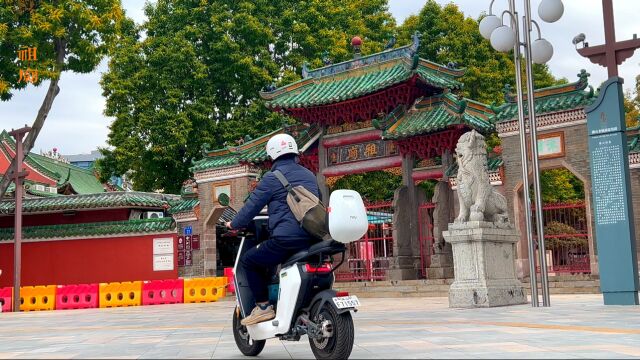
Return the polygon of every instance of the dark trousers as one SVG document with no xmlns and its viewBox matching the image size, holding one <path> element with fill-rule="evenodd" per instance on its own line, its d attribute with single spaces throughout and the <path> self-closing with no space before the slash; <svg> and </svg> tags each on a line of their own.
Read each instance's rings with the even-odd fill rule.
<svg viewBox="0 0 640 360">
<path fill-rule="evenodd" d="M 245 253 L 240 262 L 245 272 L 249 286 L 257 303 L 266 302 L 269 300 L 268 291 L 268 287 L 273 270 L 278 265 L 284 262 L 297 252 L 308 249 L 312 244 L 311 239 L 289 238 L 270 238 L 254 247 Z"/>
</svg>

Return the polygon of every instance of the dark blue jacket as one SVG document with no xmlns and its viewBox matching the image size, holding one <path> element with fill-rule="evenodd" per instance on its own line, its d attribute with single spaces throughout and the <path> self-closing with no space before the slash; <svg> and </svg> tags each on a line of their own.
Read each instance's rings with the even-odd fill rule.
<svg viewBox="0 0 640 360">
<path fill-rule="evenodd" d="M 272 172 L 268 172 L 260 181 L 232 222 L 232 228 L 237 229 L 246 228 L 255 216 L 268 204 L 269 230 L 272 237 L 281 238 L 306 238 L 311 237 L 300 225 L 291 211 L 286 201 L 287 191 Z M 278 170 L 283 173 L 289 183 L 293 186 L 301 185 L 320 198 L 316 177 L 311 171 L 298 164 L 293 157 L 277 158 L 270 170 Z"/>
</svg>

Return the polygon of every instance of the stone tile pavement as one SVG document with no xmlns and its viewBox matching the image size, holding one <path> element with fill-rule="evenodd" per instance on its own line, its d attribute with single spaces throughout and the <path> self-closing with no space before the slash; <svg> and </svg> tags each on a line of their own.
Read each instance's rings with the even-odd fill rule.
<svg viewBox="0 0 640 360">
<path fill-rule="evenodd" d="M 627 358 L 640 357 L 640 307 L 604 307 L 600 295 L 554 295 L 551 308 L 532 308 L 528 305 L 496 308 L 467 310 L 449 309 L 447 298 L 415 298 L 361 299 L 363 305 L 355 315 L 356 337 L 352 358 L 558 358 L 566 359 L 587 358 Z M 0 314 L 0 358 L 243 358 L 235 346 L 230 326 L 234 304 L 231 300 L 216 303 L 164 305 L 141 307 Z M 314 358 L 305 337 L 298 343 L 270 340 L 259 358 Z"/>
</svg>

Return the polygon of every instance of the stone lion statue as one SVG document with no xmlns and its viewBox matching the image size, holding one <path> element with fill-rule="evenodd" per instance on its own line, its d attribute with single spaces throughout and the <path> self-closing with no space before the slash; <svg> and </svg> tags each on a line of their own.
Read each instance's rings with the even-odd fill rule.
<svg viewBox="0 0 640 360">
<path fill-rule="evenodd" d="M 487 154 L 484 136 L 473 130 L 462 135 L 458 141 L 456 148 L 458 171 L 456 180 L 459 204 L 460 205 L 459 214 L 455 221 L 457 223 L 471 221 L 486 221 L 495 223 L 499 227 L 510 227 L 506 200 L 504 196 L 496 191 L 490 183 L 487 167 Z"/>
</svg>

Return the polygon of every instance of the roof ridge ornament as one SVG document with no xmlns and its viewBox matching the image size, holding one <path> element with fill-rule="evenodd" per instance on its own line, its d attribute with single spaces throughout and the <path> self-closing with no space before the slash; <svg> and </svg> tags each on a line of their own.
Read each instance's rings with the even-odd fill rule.
<svg viewBox="0 0 640 360">
<path fill-rule="evenodd" d="M 303 64 L 302 69 L 302 75 L 303 79 L 306 79 L 310 77 L 310 73 L 309 64 L 306 60 Z"/>
<path fill-rule="evenodd" d="M 517 100 L 515 96 L 514 96 L 512 92 L 512 88 L 510 84 L 506 83 L 503 88 L 502 91 L 504 98 L 505 102 L 509 103 L 513 103 Z"/>
<path fill-rule="evenodd" d="M 422 36 L 422 35 L 419 31 L 415 31 L 415 32 L 412 36 L 412 43 L 410 47 L 411 52 L 412 50 L 412 55 L 416 53 L 417 53 L 418 50 L 420 45 L 420 40 Z"/>
<path fill-rule="evenodd" d="M 588 83 L 588 78 L 591 74 L 586 71 L 585 69 L 581 69 L 579 73 L 577 75 L 579 79 L 577 85 L 576 83 L 576 88 L 579 89 L 584 89 L 587 87 Z"/>
</svg>

